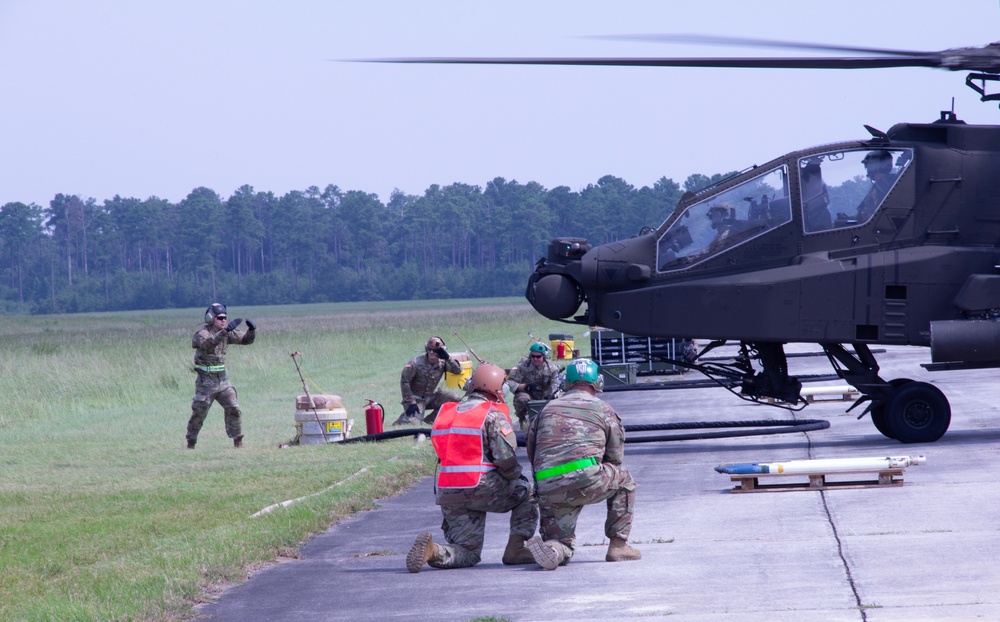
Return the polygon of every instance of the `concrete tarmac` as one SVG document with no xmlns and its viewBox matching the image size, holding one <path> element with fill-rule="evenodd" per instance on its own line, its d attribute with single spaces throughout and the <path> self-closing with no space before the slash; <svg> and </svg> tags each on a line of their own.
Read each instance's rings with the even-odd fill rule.
<svg viewBox="0 0 1000 622">
<path fill-rule="evenodd" d="M 604 503 L 584 508 L 577 528 L 578 550 L 569 565 L 547 572 L 534 565 L 508 567 L 499 563 L 507 534 L 507 517 L 490 514 L 482 563 L 469 569 L 405 571 L 405 557 L 418 533 L 428 530 L 441 539 L 439 509 L 434 505 L 431 479 L 427 477 L 410 490 L 337 525 L 303 545 L 300 559 L 269 567 L 201 609 L 204 618 L 216 622 L 276 621 L 385 620 L 466 622 L 480 618 L 515 622 L 631 619 L 710 622 L 1000 620 L 1000 488 L 1000 393 L 997 389 L 998 370 L 927 372 L 918 365 L 930 359 L 926 349 L 888 347 L 878 358 L 883 379 L 903 377 L 935 383 L 951 400 L 952 424 L 937 443 L 905 445 L 881 436 L 868 419 L 845 413 L 851 402 L 819 401 L 796 413 L 743 401 L 721 388 L 638 390 L 603 394 L 628 424 L 806 418 L 830 420 L 831 428 L 813 432 L 703 440 L 628 444 L 625 463 L 639 484 L 631 543 L 643 552 L 639 562 L 605 563 Z M 905 469 L 903 486 L 733 493 L 730 477 L 714 471 L 721 464 L 827 458 L 911 456 L 926 455 L 926 464 Z M 789 358 L 792 375 L 831 373 L 825 356 Z M 816 346 L 792 346 L 789 352 L 814 353 Z M 782 482 L 807 482 L 799 475 Z"/>
</svg>

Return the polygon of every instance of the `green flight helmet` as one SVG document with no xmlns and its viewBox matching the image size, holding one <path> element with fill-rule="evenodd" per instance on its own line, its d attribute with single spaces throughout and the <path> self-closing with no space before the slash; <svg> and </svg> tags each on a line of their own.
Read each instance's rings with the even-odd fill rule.
<svg viewBox="0 0 1000 622">
<path fill-rule="evenodd" d="M 603 390 L 603 379 L 600 374 L 598 365 L 593 360 L 585 358 L 580 358 L 572 361 L 567 367 L 565 373 L 565 386 L 570 387 L 577 382 L 584 382 L 592 385 L 598 391 Z"/>
<path fill-rule="evenodd" d="M 529 349 L 529 353 L 538 353 L 547 358 L 549 354 L 549 348 L 545 344 L 538 342 L 531 344 Z"/>
</svg>

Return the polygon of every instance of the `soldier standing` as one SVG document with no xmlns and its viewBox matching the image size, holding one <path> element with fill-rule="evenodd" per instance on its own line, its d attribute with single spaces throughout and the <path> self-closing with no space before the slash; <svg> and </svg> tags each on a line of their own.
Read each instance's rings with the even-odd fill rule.
<svg viewBox="0 0 1000 622">
<path fill-rule="evenodd" d="M 575 528 L 580 513 L 584 505 L 607 501 L 606 535 L 610 541 L 605 561 L 624 561 L 641 559 L 640 552 L 627 544 L 633 518 L 636 482 L 622 465 L 625 437 L 619 416 L 612 407 L 595 396 L 603 387 L 597 364 L 590 359 L 576 359 L 567 367 L 565 383 L 568 390 L 565 395 L 548 403 L 531 423 L 527 435 L 527 453 L 532 463 L 541 518 L 540 537 L 533 538 L 526 544 L 537 563 L 547 570 L 553 570 L 569 561 L 575 550 Z"/>
<path fill-rule="evenodd" d="M 431 337 L 425 345 L 425 353 L 410 360 L 404 367 L 401 373 L 400 383 L 404 413 L 396 420 L 395 425 L 406 423 L 419 423 L 422 417 L 426 423 L 432 423 L 437 410 L 444 402 L 458 402 L 460 395 L 436 389 L 444 373 L 461 374 L 462 368 L 459 362 L 451 358 L 445 347 L 445 342 L 439 337 Z"/>
<path fill-rule="evenodd" d="M 460 403 L 447 403 L 442 406 L 434 423 L 431 438 L 439 459 L 435 482 L 436 503 L 441 507 L 446 545 L 433 543 L 431 532 L 423 532 L 416 539 L 406 559 L 407 570 L 412 573 L 420 572 L 425 563 L 441 569 L 473 566 L 481 560 L 487 513 L 511 513 L 509 538 L 501 562 L 507 565 L 534 563 L 534 558 L 525 547 L 525 541 L 534 534 L 538 520 L 538 507 L 531 494 L 531 485 L 524 475 L 515 453 L 517 442 L 503 397 L 504 370 L 494 365 L 481 364 L 469 380 L 467 396 Z"/>
<path fill-rule="evenodd" d="M 556 380 L 560 371 L 559 367 L 548 359 L 548 349 L 543 343 L 535 343 L 530 346 L 528 357 L 523 359 L 510 373 L 507 383 L 509 389 L 514 395 L 514 409 L 521 430 L 527 429 L 528 405 L 529 400 L 551 399 L 557 389 Z"/>
<path fill-rule="evenodd" d="M 235 331 L 244 321 L 238 318 L 228 322 L 226 306 L 215 302 L 205 312 L 205 324 L 192 337 L 192 346 L 195 350 L 194 367 L 197 374 L 191 416 L 188 423 L 186 437 L 188 449 L 195 449 L 198 435 L 213 401 L 217 401 L 223 407 L 226 432 L 236 448 L 242 448 L 241 413 L 235 388 L 230 384 L 225 366 L 228 344 L 249 345 L 255 341 L 255 325 L 250 319 L 246 320 L 248 330 L 241 335 Z"/>
</svg>

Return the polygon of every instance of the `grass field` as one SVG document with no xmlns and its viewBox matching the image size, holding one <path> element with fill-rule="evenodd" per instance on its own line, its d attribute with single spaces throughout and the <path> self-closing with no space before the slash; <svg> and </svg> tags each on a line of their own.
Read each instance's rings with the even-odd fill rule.
<svg viewBox="0 0 1000 622">
<path fill-rule="evenodd" d="M 354 436 L 364 435 L 367 397 L 385 405 L 387 428 L 399 414 L 399 371 L 431 335 L 442 335 L 452 353 L 466 349 L 452 333 L 457 331 L 482 358 L 508 368 L 518 362 L 530 344 L 529 331 L 545 340 L 549 333 L 576 332 L 577 343 L 584 341 L 582 329 L 544 320 L 520 298 L 231 308 L 230 317 L 251 317 L 258 325 L 258 341 L 249 347 L 230 346 L 227 366 L 243 410 L 244 449 L 236 450 L 225 436 L 221 407 L 213 405 L 194 451 L 183 448 L 194 383 L 190 342 L 204 311 L 200 309 L 3 318 L 0 327 L 0 474 L 0 619 L 18 621 L 184 620 L 194 616 L 193 605 L 226 585 L 244 580 L 250 571 L 282 557 L 294 557 L 301 542 L 345 516 L 369 508 L 433 471 L 431 445 L 406 439 L 375 443 L 278 448 L 294 438 L 295 397 L 304 391 L 290 353 L 297 351 L 311 392 L 340 395 L 354 423 Z M 309 495 L 305 500 L 253 519 L 250 515 L 272 504 Z"/>
</svg>

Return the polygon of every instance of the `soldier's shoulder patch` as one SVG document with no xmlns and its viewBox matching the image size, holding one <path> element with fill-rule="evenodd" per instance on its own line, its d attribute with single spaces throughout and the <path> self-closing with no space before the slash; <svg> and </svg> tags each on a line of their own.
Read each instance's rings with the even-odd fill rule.
<svg viewBox="0 0 1000 622">
<path fill-rule="evenodd" d="M 413 363 L 411 360 L 404 365 L 404 368 L 411 368 L 413 367 Z"/>
<path fill-rule="evenodd" d="M 501 429 L 501 433 L 505 436 L 509 435 L 513 433 L 512 425 L 508 423 L 505 423 Z"/>
</svg>

